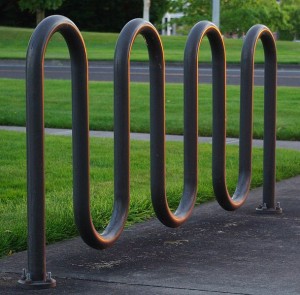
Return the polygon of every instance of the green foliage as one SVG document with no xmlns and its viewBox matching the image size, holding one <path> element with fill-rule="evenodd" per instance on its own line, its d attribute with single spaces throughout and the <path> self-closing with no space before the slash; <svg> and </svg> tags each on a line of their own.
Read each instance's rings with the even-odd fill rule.
<svg viewBox="0 0 300 295">
<path fill-rule="evenodd" d="M 127 22 L 133 18 L 142 17 L 143 11 L 143 0 L 125 0 L 127 1 L 119 0 L 110 1 L 104 0 L 66 0 L 60 9 L 56 12 L 71 19 L 81 30 L 88 29 L 89 31 L 112 32 L 120 31 Z"/>
<path fill-rule="evenodd" d="M 170 6 L 170 0 L 151 0 L 150 13 L 150 20 L 155 26 L 159 28 L 161 25 L 161 21 L 163 16 L 168 10 Z"/>
<path fill-rule="evenodd" d="M 204 20 L 211 19 L 211 1 L 203 0 L 194 0 L 190 1 L 188 0 L 184 0 L 179 2 L 180 4 L 180 9 L 184 14 L 184 15 L 181 20 L 180 18 L 179 24 L 182 24 L 193 25 L 199 21 Z"/>
<path fill-rule="evenodd" d="M 28 10 L 32 12 L 36 12 L 36 10 L 48 10 L 50 9 L 54 10 L 60 7 L 62 4 L 64 0 L 19 0 L 19 5 L 22 10 Z"/>
<path fill-rule="evenodd" d="M 280 5 L 282 10 L 285 15 L 287 22 L 286 26 L 282 28 L 280 28 L 280 32 L 282 36 L 286 39 L 294 39 L 292 38 L 299 39 L 300 37 L 300 0 L 282 0 Z M 290 36 L 290 38 L 287 37 Z"/>
<path fill-rule="evenodd" d="M 29 11 L 34 14 L 39 11 L 41 19 L 46 11 L 46 15 L 55 13 L 64 15 L 72 19 L 81 30 L 108 32 L 119 32 L 128 21 L 134 18 L 142 17 L 143 5 L 143 0 L 116 0 L 112 1 L 102 0 L 30 0 L 10 1 L 0 0 L 0 25 L 21 26 L 31 27 L 34 23 Z M 223 33 L 236 33 L 240 35 L 244 33 L 253 25 L 257 23 L 262 23 L 268 26 L 272 31 L 279 31 L 281 39 L 289 40 L 300 38 L 300 0 L 281 0 L 279 5 L 276 0 L 221 0 L 221 29 Z M 180 25 L 178 32 L 188 33 L 189 29 L 196 23 L 201 20 L 211 20 L 211 12 L 212 0 L 151 0 L 150 13 L 150 21 L 155 24 L 157 28 L 161 28 L 161 21 L 162 17 L 166 11 L 173 12 L 184 12 L 184 18 L 171 21 Z"/>
<path fill-rule="evenodd" d="M 220 21 L 222 33 L 236 33 L 240 36 L 247 32 L 249 28 L 258 23 L 264 24 L 274 31 L 279 31 L 283 32 L 290 31 L 292 36 L 299 37 L 300 33 L 300 0 L 282 0 L 280 6 L 276 0 L 221 0 Z M 175 12 L 181 11 L 185 14 L 180 20 L 174 20 L 178 25 L 191 27 L 200 20 L 211 20 L 211 0 L 180 0 L 171 2 L 171 10 Z"/>
<path fill-rule="evenodd" d="M 143 15 L 143 0 L 116 0 L 112 1 L 102 0 L 66 0 L 56 13 L 58 13 L 67 16 L 81 29 L 92 31 L 109 32 L 119 32 L 128 21 L 135 18 L 141 18 Z M 160 24 L 163 15 L 168 9 L 168 4 L 169 0 L 151 0 L 150 13 L 150 21 L 155 24 Z"/>
<path fill-rule="evenodd" d="M 19 0 L 19 5 L 22 10 L 28 10 L 33 13 L 36 13 L 36 24 L 37 24 L 42 21 L 45 17 L 45 10 L 53 9 L 54 10 L 61 6 L 64 0 Z"/>
<path fill-rule="evenodd" d="M 221 28 L 222 32 L 230 32 L 237 33 L 240 35 L 248 31 L 249 28 L 255 24 L 262 23 L 268 26 L 273 31 L 277 30 L 279 25 L 283 22 L 283 16 L 279 6 L 275 0 L 248 0 L 244 1 L 236 0 L 222 0 L 221 5 Z"/>
<path fill-rule="evenodd" d="M 108 32 L 119 32 L 128 21 L 134 18 L 140 18 L 143 14 L 143 0 L 116 0 L 112 1 L 104 0 L 45 0 L 11 0 L 13 1 L 0 0 L 0 25 L 18 26 L 27 27 L 33 27 L 35 24 L 32 14 L 38 10 L 46 15 L 60 14 L 70 18 L 81 30 Z M 151 0 L 150 13 L 150 21 L 158 27 L 161 25 L 161 21 L 164 14 L 168 9 L 170 0 Z"/>
</svg>

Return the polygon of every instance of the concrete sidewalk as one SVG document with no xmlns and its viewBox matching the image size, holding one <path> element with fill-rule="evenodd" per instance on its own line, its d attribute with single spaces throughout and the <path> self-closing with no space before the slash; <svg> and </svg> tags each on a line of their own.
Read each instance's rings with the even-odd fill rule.
<svg viewBox="0 0 300 295">
<path fill-rule="evenodd" d="M 300 141 L 287 141 L 277 140 L 276 147 L 279 148 L 284 148 L 291 149 L 300 150 Z M 45 133 L 50 135 L 71 136 L 73 130 L 67 129 L 45 128 Z M 96 131 L 90 130 L 90 136 L 92 137 L 113 138 L 113 132 L 109 131 Z M 150 140 L 149 134 L 143 133 L 131 133 L 131 139 L 136 140 Z M 17 126 L 0 126 L 0 130 L 14 131 L 21 132 L 26 132 L 26 128 Z M 183 136 L 179 135 L 166 135 L 166 141 L 183 141 Z M 227 138 L 226 141 L 227 144 L 232 144 L 239 145 L 239 138 Z M 199 142 L 204 143 L 212 143 L 212 137 L 199 137 Z M 253 146 L 262 147 L 263 145 L 263 140 L 253 139 Z"/>
<path fill-rule="evenodd" d="M 286 294 L 293 295 L 300 294 L 300 176 L 294 178 L 277 183 L 276 190 L 277 201 L 280 201 L 283 213 L 279 215 L 259 215 L 254 210 L 261 202 L 262 188 L 252 190 L 248 199 L 244 206 L 235 212 L 226 212 L 215 202 L 206 203 L 195 208 L 192 218 L 179 229 L 166 228 L 155 219 L 130 227 L 124 231 L 119 241 L 111 248 L 104 251 L 97 251 L 88 247 L 78 238 L 58 243 L 47 247 L 47 271 L 51 271 L 53 276 L 57 281 L 57 288 L 37 291 L 22 290 L 15 285 L 21 274 L 22 268 L 26 267 L 26 251 L 0 260 L 0 294 L 141 294 L 145 295 L 162 294 L 254 294 L 261 295 Z"/>
</svg>

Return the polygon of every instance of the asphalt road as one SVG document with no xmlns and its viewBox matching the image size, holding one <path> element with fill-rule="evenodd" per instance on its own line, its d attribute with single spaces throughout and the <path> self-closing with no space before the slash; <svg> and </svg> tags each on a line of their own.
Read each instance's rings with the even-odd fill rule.
<svg viewBox="0 0 300 295">
<path fill-rule="evenodd" d="M 25 79 L 25 60 L 0 60 L 0 78 L 6 78 Z M 112 62 L 89 62 L 89 79 L 93 81 L 112 81 L 113 77 L 113 66 Z M 300 66 L 278 66 L 278 86 L 285 86 L 300 87 Z M 48 79 L 70 79 L 70 63 L 67 61 L 45 61 L 45 77 Z M 145 82 L 149 81 L 149 72 L 147 63 L 131 63 L 131 80 L 135 82 Z M 183 83 L 183 69 L 182 65 L 176 64 L 168 64 L 166 68 L 166 81 L 170 83 Z M 227 85 L 240 85 L 240 70 L 238 66 L 229 66 L 227 70 Z M 208 65 L 200 66 L 199 75 L 199 83 L 211 83 L 211 69 Z M 255 69 L 255 85 L 263 85 L 264 69 L 260 66 Z"/>
</svg>

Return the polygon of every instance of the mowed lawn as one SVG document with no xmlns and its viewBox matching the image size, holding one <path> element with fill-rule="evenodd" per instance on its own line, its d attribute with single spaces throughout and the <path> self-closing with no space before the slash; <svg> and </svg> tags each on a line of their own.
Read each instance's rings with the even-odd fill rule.
<svg viewBox="0 0 300 295">
<path fill-rule="evenodd" d="M 4 27 L 0 27 L 0 59 L 21 59 L 26 57 L 26 53 L 29 40 L 34 29 Z M 115 46 L 119 34 L 115 33 L 105 33 L 83 32 L 82 33 L 86 45 L 89 60 L 113 60 Z M 166 60 L 172 62 L 180 62 L 183 60 L 185 44 L 188 36 L 162 36 L 162 40 L 165 53 Z M 278 63 L 296 64 L 300 63 L 299 57 L 300 53 L 300 43 L 287 41 L 277 41 Z M 52 59 L 68 59 L 69 56 L 66 44 L 63 38 L 60 34 L 55 34 L 51 40 L 47 52 L 47 58 Z M 228 63 L 240 63 L 241 50 L 243 42 L 241 39 L 228 39 L 224 38 Z M 141 36 L 138 36 L 132 51 L 131 59 L 137 61 L 143 61 L 148 60 L 147 48 L 145 42 Z M 204 39 L 200 49 L 200 62 L 208 62 L 211 58 L 210 47 L 207 39 Z M 257 48 L 256 57 L 256 62 L 260 63 L 264 61 L 262 46 L 259 41 Z"/>
<path fill-rule="evenodd" d="M 25 134 L 1 131 L 0 136 L 0 213 L 2 221 L 0 225 L 0 256 L 26 249 L 27 234 L 26 229 L 26 157 Z M 72 202 L 72 171 L 71 138 L 46 136 L 46 183 L 47 205 L 47 242 L 51 243 L 72 237 L 78 234 L 73 221 Z M 91 138 L 91 206 L 95 227 L 101 231 L 108 222 L 111 214 L 113 198 L 113 141 L 109 139 Z M 131 207 L 127 225 L 145 220 L 154 215 L 150 199 L 150 183 L 149 142 L 141 142 L 133 141 L 131 145 Z M 45 106 L 46 126 L 65 128 L 71 128 L 71 104 L 70 81 L 46 80 L 45 91 Z M 25 86 L 22 80 L 1 79 L 0 84 L 0 124 L 25 125 Z M 92 129 L 113 130 L 113 83 L 89 82 L 90 98 L 90 125 Z M 299 92 L 297 88 L 279 87 L 278 92 L 278 120 L 277 129 L 278 139 L 299 139 L 299 126 L 298 122 L 299 106 Z M 171 209 L 176 209 L 182 190 L 183 168 L 183 143 L 167 142 L 167 193 Z M 132 130 L 138 132 L 149 132 L 149 85 L 134 82 L 131 87 L 132 98 L 131 103 L 131 120 Z M 169 84 L 166 93 L 167 133 L 182 133 L 182 116 L 183 110 L 182 85 Z M 199 145 L 199 188 L 197 204 L 214 198 L 211 180 L 211 145 Z M 300 174 L 300 153 L 296 151 L 277 150 L 276 176 L 277 180 L 291 177 Z M 200 96 L 199 111 L 201 135 L 211 135 L 211 88 L 207 85 L 201 85 L 199 92 Z M 239 88 L 231 85 L 228 89 L 228 136 L 238 136 L 239 104 Z M 229 190 L 232 194 L 236 184 L 238 169 L 238 147 L 230 146 L 227 151 L 227 178 Z M 262 137 L 263 107 L 263 87 L 255 87 L 255 118 L 254 122 L 255 137 Z M 262 182 L 262 149 L 254 149 L 253 158 L 253 174 L 252 187 L 260 186 Z"/>
<path fill-rule="evenodd" d="M 25 134 L 4 131 L 0 131 L 0 214 L 1 218 L 0 231 L 0 257 L 26 249 L 27 238 L 26 193 L 26 141 Z M 47 243 L 64 240 L 78 235 L 73 219 L 72 198 L 72 164 L 71 137 L 46 136 L 46 157 Z M 113 201 L 113 141 L 109 139 L 91 138 L 90 164 L 91 170 L 91 204 L 93 220 L 97 229 L 101 232 L 110 219 Z M 149 142 L 131 141 L 131 203 L 127 225 L 146 220 L 154 215 L 150 198 L 150 183 Z M 71 100 L 70 81 L 46 80 L 45 85 L 45 123 L 46 127 L 71 128 Z M 0 125 L 25 125 L 25 82 L 21 80 L 0 79 Z M 300 130 L 298 122 L 300 106 L 300 95 L 297 88 L 279 87 L 278 93 L 277 139 L 300 140 Z M 113 83 L 89 82 L 90 129 L 98 130 L 113 130 Z M 178 204 L 183 187 L 183 144 L 178 142 L 167 142 L 167 193 L 170 206 L 174 210 Z M 135 132 L 149 132 L 149 85 L 141 83 L 132 83 L 131 88 L 131 130 Z M 0 27 L 0 58 L 25 58 L 28 43 L 32 30 L 28 29 L 15 29 Z M 169 84 L 166 90 L 166 118 L 167 134 L 182 134 L 183 126 L 183 85 Z M 88 54 L 89 60 L 112 60 L 118 34 L 94 33 L 83 32 Z M 199 145 L 199 179 L 198 204 L 213 199 L 213 190 L 211 180 L 211 145 Z M 300 152 L 277 150 L 276 179 L 280 180 L 300 174 Z M 201 85 L 199 91 L 199 120 L 200 136 L 211 136 L 211 85 Z M 239 87 L 229 85 L 227 95 L 227 136 L 239 137 Z M 166 61 L 182 61 L 186 36 L 162 37 L 165 50 Z M 263 138 L 263 87 L 256 87 L 254 103 L 254 138 Z M 238 147 L 230 146 L 227 150 L 227 179 L 229 191 L 233 192 L 237 181 L 238 173 Z M 299 63 L 300 45 L 293 42 L 277 42 L 279 63 Z M 58 59 L 69 59 L 66 43 L 57 33 L 50 43 L 47 52 L 47 58 Z M 262 185 L 262 149 L 253 149 L 253 171 L 252 188 Z M 227 62 L 238 63 L 240 59 L 242 40 L 234 40 L 226 39 Z M 148 59 L 146 47 L 142 38 L 138 37 L 132 52 L 132 60 L 143 61 Z M 200 62 L 208 62 L 211 56 L 208 41 L 204 40 L 200 50 Z M 255 61 L 263 62 L 262 48 L 259 43 Z"/>
<path fill-rule="evenodd" d="M 25 133 L 0 131 L 0 214 L 1 218 L 0 229 L 0 256 L 12 254 L 14 252 L 26 249 L 27 234 L 26 199 L 26 142 Z M 72 165 L 71 138 L 59 136 L 46 136 L 46 177 L 47 243 L 51 243 L 78 235 L 73 219 L 72 198 Z M 90 149 L 91 202 L 92 214 L 95 226 L 100 232 L 108 224 L 111 214 L 113 199 L 113 141 L 109 139 L 91 138 Z M 131 195 L 130 210 L 127 225 L 142 221 L 154 215 L 150 198 L 150 183 L 149 142 L 131 141 Z M 173 210 L 177 207 L 183 187 L 183 145 L 179 142 L 167 142 L 167 194 L 170 205 Z M 211 145 L 199 145 L 199 187 L 197 203 L 213 199 L 213 192 L 211 176 Z M 279 149 L 277 153 L 276 176 L 277 180 L 291 177 L 300 173 L 300 167 L 299 163 L 300 153 L 296 151 Z M 238 164 L 238 146 L 229 146 L 227 150 L 227 179 L 229 191 L 233 192 L 237 182 Z M 255 148 L 253 154 L 253 171 L 252 188 L 262 185 L 262 149 Z"/>
<path fill-rule="evenodd" d="M 71 90 L 70 81 L 45 80 L 45 127 L 71 128 Z M 283 140 L 300 140 L 299 118 L 300 114 L 300 92 L 298 88 L 278 87 L 277 114 L 277 138 Z M 12 125 L 25 126 L 25 82 L 21 80 L 0 79 L 0 125 Z M 94 130 L 113 130 L 113 84 L 109 82 L 89 82 L 90 128 Z M 142 83 L 131 83 L 131 131 L 136 132 L 149 132 L 149 85 Z M 183 86 L 178 84 L 166 84 L 166 129 L 168 134 L 183 134 Z M 211 136 L 212 113 L 211 85 L 200 85 L 199 90 L 199 135 L 204 136 Z M 227 86 L 227 137 L 239 137 L 239 86 Z M 255 87 L 254 102 L 254 138 L 263 138 L 263 87 Z"/>
</svg>

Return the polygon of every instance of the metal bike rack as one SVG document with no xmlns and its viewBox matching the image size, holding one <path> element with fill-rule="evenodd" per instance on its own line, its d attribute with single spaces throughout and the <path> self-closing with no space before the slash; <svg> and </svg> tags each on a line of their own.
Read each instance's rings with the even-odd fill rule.
<svg viewBox="0 0 300 295">
<path fill-rule="evenodd" d="M 46 288 L 55 286 L 56 282 L 51 277 L 50 273 L 46 274 L 45 233 L 45 187 L 44 164 L 44 59 L 46 48 L 50 39 L 55 32 L 60 32 L 67 42 L 71 57 L 72 75 L 73 142 L 74 184 L 74 194 L 79 193 L 85 194 L 88 189 L 88 181 L 87 179 L 89 170 L 88 145 L 88 105 L 87 82 L 88 70 L 85 46 L 80 33 L 76 26 L 68 19 L 61 16 L 52 16 L 41 22 L 34 32 L 30 40 L 27 53 L 26 66 L 26 119 L 27 141 L 27 187 L 28 203 L 27 207 L 28 217 L 28 271 L 23 270 L 23 276 L 19 281 L 24 287 L 35 288 Z"/>
<path fill-rule="evenodd" d="M 102 235 L 97 232 L 92 223 L 90 211 L 89 182 L 89 130 L 88 107 L 88 66 L 84 42 L 78 29 L 69 19 L 61 16 L 50 16 L 39 24 L 32 36 L 28 47 L 26 68 L 27 130 L 27 161 L 28 203 L 28 271 L 24 270 L 22 278 L 18 282 L 25 287 L 38 288 L 45 288 L 55 286 L 55 282 L 51 277 L 50 273 L 46 274 L 45 235 L 45 189 L 44 166 L 44 57 L 49 40 L 55 32 L 60 32 L 65 39 L 69 49 L 71 60 L 72 82 L 72 117 L 73 173 L 73 198 L 75 222 L 81 236 L 86 243 L 95 248 L 102 249 L 112 244 L 122 232 L 127 216 L 129 204 L 129 195 L 116 194 L 113 215 L 109 224 Z M 117 191 L 122 183 L 118 186 L 118 182 L 116 182 Z"/>
<path fill-rule="evenodd" d="M 200 44 L 204 36 L 208 37 L 212 52 L 213 88 L 213 184 L 216 197 L 220 205 L 227 210 L 234 210 L 240 207 L 245 201 L 249 191 L 251 178 L 252 136 L 253 73 L 254 53 L 257 41 L 261 38 L 264 48 L 265 60 L 264 178 L 263 204 L 257 208 L 258 212 L 281 213 L 281 208 L 275 205 L 274 189 L 275 179 L 276 107 L 276 49 L 274 39 L 269 29 L 261 25 L 253 26 L 246 36 L 242 52 L 241 71 L 241 95 L 239 177 L 236 190 L 232 198 L 227 192 L 225 167 L 226 159 L 226 70 L 225 49 L 221 33 L 215 25 L 206 21 L 197 23 L 190 32 L 185 49 L 184 62 L 184 187 L 180 204 L 173 214 L 168 205 L 165 184 L 165 66 L 163 47 L 158 33 L 152 24 L 141 19 L 134 19 L 127 24 L 121 32 L 116 46 L 114 63 L 114 208 L 110 222 L 102 234 L 98 233 L 93 224 L 90 211 L 89 168 L 89 124 L 88 101 L 88 64 L 84 42 L 78 28 L 68 19 L 62 16 L 52 16 L 47 18 L 38 25 L 31 38 L 28 49 L 26 67 L 27 150 L 28 214 L 28 270 L 23 270 L 23 275 L 19 282 L 22 286 L 29 288 L 44 288 L 53 287 L 57 284 L 46 271 L 45 232 L 45 190 L 44 167 L 44 56 L 49 41 L 54 33 L 59 32 L 63 35 L 70 51 L 72 78 L 72 125 L 73 165 L 73 199 L 75 223 L 83 240 L 90 246 L 96 249 L 103 249 L 112 245 L 118 238 L 122 232 L 127 218 L 130 198 L 129 182 L 130 120 L 130 52 L 136 36 L 140 33 L 145 39 L 148 47 L 150 76 L 150 130 L 151 174 L 151 194 L 154 211 L 161 222 L 168 227 L 177 227 L 186 221 L 192 213 L 197 194 L 198 172 L 198 56 Z"/>
<path fill-rule="evenodd" d="M 264 25 L 255 25 L 248 32 L 245 38 L 242 50 L 241 65 L 240 108 L 240 132 L 239 155 L 239 174 L 238 183 L 233 198 L 229 195 L 226 184 L 226 65 L 225 48 L 222 35 L 219 30 L 213 23 L 206 21 L 201 21 L 193 27 L 189 35 L 185 49 L 184 64 L 185 110 L 185 129 L 194 134 L 194 138 L 192 151 L 196 150 L 198 133 L 198 55 L 199 47 L 204 36 L 208 37 L 210 43 L 212 55 L 213 114 L 212 157 L 213 183 L 214 191 L 218 202 L 225 209 L 231 211 L 236 209 L 243 205 L 248 195 L 251 181 L 252 159 L 253 93 L 254 59 L 255 47 L 260 38 L 263 44 L 265 57 L 264 126 L 264 166 L 263 189 L 263 204 L 256 208 L 258 212 L 278 213 L 282 212 L 278 202 L 275 206 L 275 159 L 276 137 L 276 105 L 277 71 L 276 47 L 272 32 Z M 186 146 L 187 152 L 190 152 L 190 147 Z"/>
<path fill-rule="evenodd" d="M 121 180 L 125 189 L 129 184 L 129 159 L 130 123 L 129 114 L 130 96 L 129 92 L 130 72 L 130 62 L 129 58 L 132 45 L 137 35 L 140 34 L 145 38 L 147 44 L 149 55 L 150 85 L 150 127 L 151 173 L 151 193 L 154 210 L 159 220 L 168 227 L 177 227 L 187 220 L 193 209 L 197 194 L 197 155 L 190 150 L 185 149 L 184 168 L 184 190 L 182 198 L 177 210 L 173 214 L 170 210 L 167 201 L 165 183 L 165 109 L 165 65 L 163 49 L 159 35 L 157 31 L 152 24 L 141 19 L 134 19 L 127 24 L 123 29 L 120 34 L 116 47 L 114 63 L 114 69 L 115 111 L 114 115 L 115 153 L 115 173 L 120 171 Z M 191 147 L 191 137 L 185 136 L 185 147 Z"/>
</svg>

